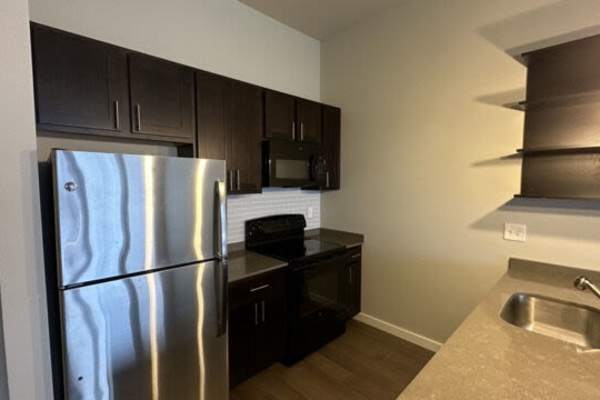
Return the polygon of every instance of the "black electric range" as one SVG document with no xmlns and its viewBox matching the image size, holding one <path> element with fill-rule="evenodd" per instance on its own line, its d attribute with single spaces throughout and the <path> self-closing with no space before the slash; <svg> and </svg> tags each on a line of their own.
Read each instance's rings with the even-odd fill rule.
<svg viewBox="0 0 600 400">
<path fill-rule="evenodd" d="M 289 214 L 272 216 L 246 221 L 246 249 L 288 262 L 286 295 L 287 301 L 286 305 L 288 317 L 286 339 L 286 348 L 283 362 L 289 365 L 294 363 L 333 339 L 345 332 L 345 323 L 348 313 L 343 297 L 344 271 L 347 259 L 344 247 L 335 243 L 312 239 L 305 239 L 304 234 L 306 223 L 304 216 L 300 214 Z"/>
</svg>

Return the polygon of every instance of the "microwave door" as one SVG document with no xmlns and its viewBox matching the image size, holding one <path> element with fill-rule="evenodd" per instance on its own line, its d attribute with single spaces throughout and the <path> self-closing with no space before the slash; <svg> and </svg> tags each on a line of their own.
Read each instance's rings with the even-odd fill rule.
<svg viewBox="0 0 600 400">
<path fill-rule="evenodd" d="M 313 173 L 313 162 L 318 152 L 318 146 L 308 143 L 298 143 L 290 141 L 276 140 L 272 140 L 266 143 L 266 147 L 267 163 L 266 168 L 268 172 L 265 176 L 269 186 L 282 187 L 302 187 L 314 184 Z"/>
</svg>

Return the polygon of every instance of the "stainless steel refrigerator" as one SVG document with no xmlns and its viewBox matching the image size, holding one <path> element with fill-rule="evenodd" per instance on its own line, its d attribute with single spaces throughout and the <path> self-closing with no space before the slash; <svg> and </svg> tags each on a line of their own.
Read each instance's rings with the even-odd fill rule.
<svg viewBox="0 0 600 400">
<path fill-rule="evenodd" d="M 227 265 L 225 161 L 55 150 L 52 155 L 57 265 L 64 390 L 66 399 L 113 400 L 184 400 L 191 399 L 228 400 L 227 333 Z"/>
</svg>

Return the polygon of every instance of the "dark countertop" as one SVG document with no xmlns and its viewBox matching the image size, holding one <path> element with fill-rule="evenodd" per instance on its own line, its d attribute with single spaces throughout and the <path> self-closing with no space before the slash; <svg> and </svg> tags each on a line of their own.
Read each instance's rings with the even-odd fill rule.
<svg viewBox="0 0 600 400">
<path fill-rule="evenodd" d="M 508 271 L 448 340 L 433 358 L 400 396 L 398 400 L 467 400 L 472 399 L 501 400 L 510 399 L 531 400 L 600 399 L 600 381 L 597 376 L 600 369 L 600 352 L 593 350 L 583 350 L 576 345 L 522 329 L 505 322 L 500 316 L 500 310 L 513 293 L 530 293 L 596 308 L 600 304 L 593 294 L 576 290 L 573 286 L 573 280 L 583 274 L 595 282 L 600 281 L 600 272 L 565 267 L 516 259 L 512 259 Z"/>
<path fill-rule="evenodd" d="M 237 250 L 230 253 L 229 257 L 228 274 L 228 279 L 229 283 L 237 281 L 259 274 L 287 266 L 286 262 L 245 250 Z"/>
<path fill-rule="evenodd" d="M 336 230 L 324 228 L 318 228 L 305 231 L 305 237 L 308 239 L 316 239 L 330 242 L 337 243 L 346 247 L 349 248 L 361 245 L 364 243 L 364 235 L 360 234 Z"/>
<path fill-rule="evenodd" d="M 245 250 L 244 242 L 229 244 L 229 283 L 241 280 L 256 275 L 284 267 L 288 265 L 285 261 L 278 260 L 271 257 L 264 256 L 254 252 Z M 322 228 L 304 231 L 306 239 L 316 239 L 340 244 L 347 248 L 358 246 L 364 242 L 364 236 L 360 234 Z"/>
</svg>

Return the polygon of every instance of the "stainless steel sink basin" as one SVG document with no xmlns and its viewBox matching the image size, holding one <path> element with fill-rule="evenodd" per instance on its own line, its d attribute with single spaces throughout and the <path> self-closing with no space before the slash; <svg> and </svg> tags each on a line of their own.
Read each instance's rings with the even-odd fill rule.
<svg viewBox="0 0 600 400">
<path fill-rule="evenodd" d="M 501 316 L 506 322 L 526 330 L 574 344 L 585 350 L 593 350 L 600 349 L 600 311 L 591 307 L 531 294 L 518 293 L 511 296 L 502 309 Z"/>
</svg>

